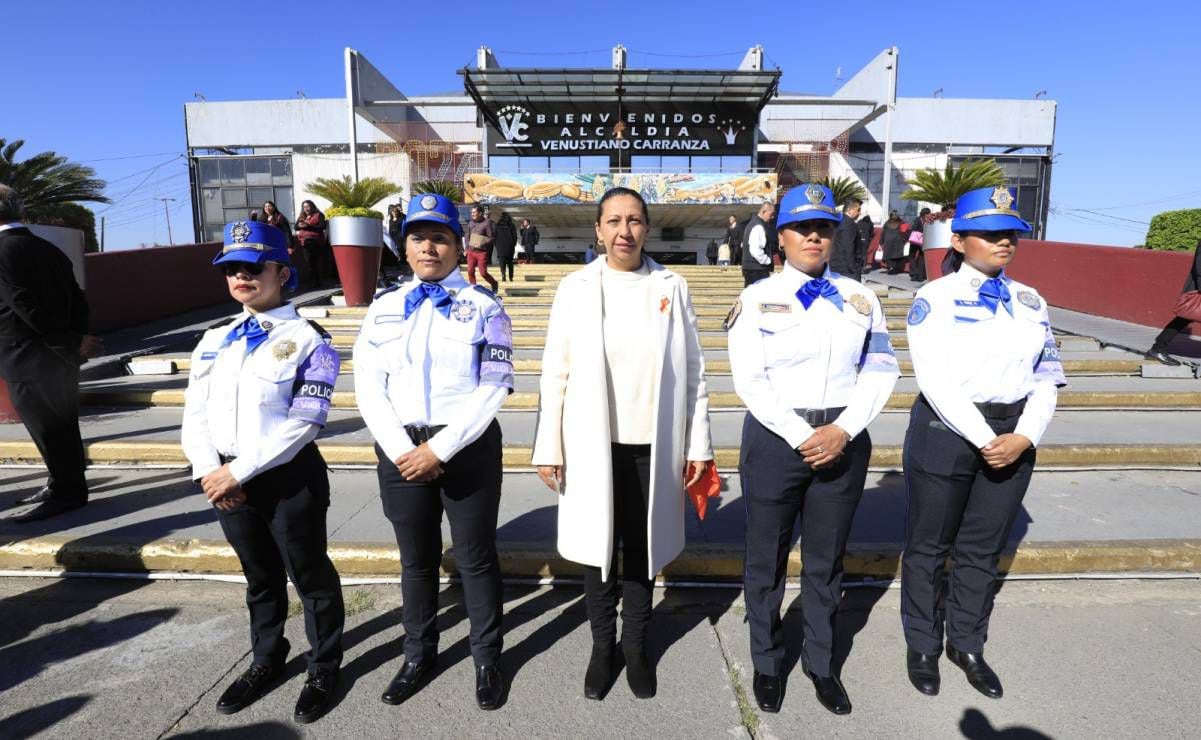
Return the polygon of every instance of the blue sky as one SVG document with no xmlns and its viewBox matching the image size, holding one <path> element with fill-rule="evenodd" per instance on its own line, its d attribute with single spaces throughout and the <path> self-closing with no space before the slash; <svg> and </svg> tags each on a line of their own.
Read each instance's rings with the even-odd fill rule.
<svg viewBox="0 0 1201 740">
<path fill-rule="evenodd" d="M 836 89 L 835 69 L 849 76 L 887 46 L 901 47 L 900 96 L 927 96 L 940 87 L 946 97 L 1029 98 L 1042 89 L 1059 105 L 1049 239 L 1125 245 L 1142 243 L 1149 218 L 1161 210 L 1201 206 L 1201 152 L 1195 140 L 1201 115 L 1194 47 L 1201 14 L 1194 3 L 1092 4 L 1037 2 L 923 4 L 920 11 L 899 3 L 817 4 L 708 2 L 486 3 L 140 2 L 108 3 L 27 2 L 4 10 L 7 89 L 0 104 L 0 138 L 26 140 L 25 155 L 51 149 L 97 169 L 115 203 L 95 208 L 107 216 L 109 249 L 168 241 L 162 198 L 177 198 L 168 204 L 177 242 L 191 238 L 182 105 L 199 92 L 209 100 L 292 98 L 301 90 L 309 97 L 343 96 L 342 49 L 357 47 L 406 94 L 462 90 L 456 70 L 474 61 L 476 46 L 490 45 L 504 63 L 516 66 L 608 66 L 610 48 L 620 42 L 631 50 L 631 67 L 733 67 L 748 47 L 759 44 L 783 71 L 782 89 L 827 94 Z"/>
</svg>

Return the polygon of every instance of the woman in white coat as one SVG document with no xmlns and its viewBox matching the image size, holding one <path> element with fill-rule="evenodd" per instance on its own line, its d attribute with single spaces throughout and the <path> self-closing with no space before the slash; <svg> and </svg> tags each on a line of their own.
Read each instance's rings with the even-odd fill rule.
<svg viewBox="0 0 1201 740">
<path fill-rule="evenodd" d="M 540 418 L 532 458 L 544 483 L 560 495 L 557 545 L 561 556 L 585 566 L 585 598 L 594 644 L 585 679 L 585 697 L 601 700 L 614 679 L 618 585 L 622 586 L 623 616 L 622 645 L 630 688 L 639 699 L 654 696 L 657 681 L 645 653 L 654 576 L 681 552 L 684 544 L 685 486 L 699 479 L 712 454 L 702 351 L 686 281 L 642 254 L 649 227 L 647 203 L 633 189 L 613 188 L 598 203 L 596 235 L 606 255 L 562 280 L 552 308 L 542 366 Z M 619 547 L 624 554 L 623 580 L 617 578 Z"/>
</svg>

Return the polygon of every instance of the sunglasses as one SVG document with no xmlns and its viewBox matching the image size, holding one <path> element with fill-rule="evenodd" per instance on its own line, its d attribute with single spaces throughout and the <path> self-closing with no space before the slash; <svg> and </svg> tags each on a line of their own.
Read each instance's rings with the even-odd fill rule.
<svg viewBox="0 0 1201 740">
<path fill-rule="evenodd" d="M 221 264 L 221 270 L 226 277 L 231 277 L 244 273 L 253 276 L 258 276 L 263 272 L 265 265 L 261 263 L 235 262 L 227 262 Z"/>
</svg>

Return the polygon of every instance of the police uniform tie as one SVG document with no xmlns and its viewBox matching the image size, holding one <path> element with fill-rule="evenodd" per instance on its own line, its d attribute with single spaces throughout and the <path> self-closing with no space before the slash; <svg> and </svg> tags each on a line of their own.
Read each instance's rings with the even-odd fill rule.
<svg viewBox="0 0 1201 740">
<path fill-rule="evenodd" d="M 998 305 L 1003 305 L 1009 314 L 1013 315 L 1010 292 L 1004 281 L 998 278 L 992 278 L 984 281 L 979 290 L 979 299 L 982 305 L 987 308 L 995 315 Z"/>
<path fill-rule="evenodd" d="M 268 338 L 268 331 L 263 328 L 256 317 L 250 317 L 248 320 L 236 327 L 227 334 L 224 344 L 231 344 L 241 338 L 246 338 L 247 354 L 251 353 L 256 347 Z"/>
<path fill-rule="evenodd" d="M 436 310 L 446 318 L 449 318 L 452 301 L 451 297 L 440 284 L 434 283 L 422 282 L 418 287 L 408 293 L 405 298 L 405 311 L 404 316 L 407 320 L 419 307 L 428 298 L 433 304 Z"/>
<path fill-rule="evenodd" d="M 835 305 L 841 312 L 843 308 L 843 299 L 835 286 L 829 281 L 823 277 L 808 281 L 795 293 L 806 311 L 820 297 L 825 298 Z"/>
</svg>

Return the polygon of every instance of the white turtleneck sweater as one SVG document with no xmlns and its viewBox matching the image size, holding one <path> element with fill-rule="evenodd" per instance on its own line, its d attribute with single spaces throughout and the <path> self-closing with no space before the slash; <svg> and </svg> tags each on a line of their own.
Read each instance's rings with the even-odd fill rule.
<svg viewBox="0 0 1201 740">
<path fill-rule="evenodd" d="M 611 441 L 623 444 L 651 444 L 654 437 L 654 396 L 657 343 L 655 305 L 649 268 L 644 263 L 637 271 L 625 272 L 613 269 L 606 263 L 601 279 L 602 295 L 603 338 L 607 370 L 608 397 Z"/>
</svg>

